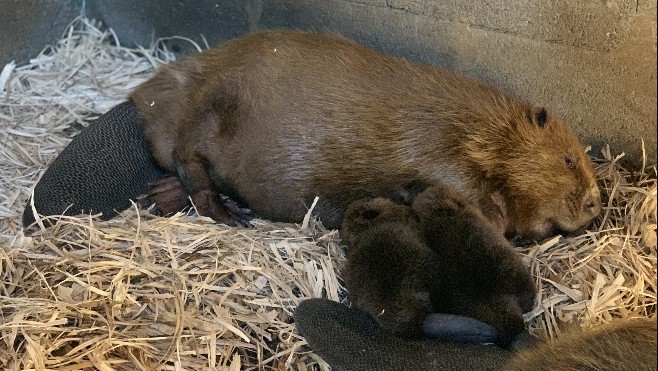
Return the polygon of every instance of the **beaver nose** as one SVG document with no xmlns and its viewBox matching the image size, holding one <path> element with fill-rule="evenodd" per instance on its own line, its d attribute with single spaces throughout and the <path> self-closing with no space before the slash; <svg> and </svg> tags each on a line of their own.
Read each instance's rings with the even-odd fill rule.
<svg viewBox="0 0 658 371">
<path fill-rule="evenodd" d="M 601 204 L 600 197 L 596 197 L 595 195 L 591 195 L 585 199 L 583 206 L 583 211 L 593 217 L 597 216 L 601 210 Z"/>
</svg>

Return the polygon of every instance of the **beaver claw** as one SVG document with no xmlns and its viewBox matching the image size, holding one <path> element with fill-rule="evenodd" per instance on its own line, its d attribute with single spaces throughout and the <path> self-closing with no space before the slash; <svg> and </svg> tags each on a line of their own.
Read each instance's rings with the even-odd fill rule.
<svg viewBox="0 0 658 371">
<path fill-rule="evenodd" d="M 137 198 L 138 204 L 141 208 L 146 209 L 150 208 L 151 213 L 160 216 L 166 216 L 187 210 L 193 205 L 190 199 L 190 195 L 186 192 L 183 184 L 178 177 L 169 175 L 164 177 L 157 181 L 149 184 L 150 188 L 147 193 L 142 194 Z M 253 227 L 249 221 L 254 218 L 250 209 L 240 207 L 237 203 L 228 198 L 206 192 L 199 192 L 192 197 L 192 199 L 200 215 L 207 216 L 218 222 L 226 224 L 230 226 L 239 226 L 248 228 Z"/>
<path fill-rule="evenodd" d="M 219 223 L 223 223 L 230 226 L 242 227 L 249 228 L 253 227 L 249 221 L 248 216 L 244 215 L 241 209 L 234 204 L 231 206 L 223 201 L 220 195 L 209 190 L 202 190 L 191 196 L 199 215 L 207 216 Z"/>
</svg>

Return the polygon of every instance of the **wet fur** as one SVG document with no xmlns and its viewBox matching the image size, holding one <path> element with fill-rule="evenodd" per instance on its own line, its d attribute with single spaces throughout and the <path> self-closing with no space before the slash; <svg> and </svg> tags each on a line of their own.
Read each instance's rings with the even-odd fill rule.
<svg viewBox="0 0 658 371">
<path fill-rule="evenodd" d="M 522 102 L 495 89 L 441 69 L 389 57 L 337 36 L 290 31 L 257 31 L 190 58 L 170 64 L 136 90 L 131 97 L 139 108 L 140 121 L 158 164 L 179 176 L 200 212 L 222 222 L 241 224 L 241 215 L 232 215 L 224 209 L 216 194 L 223 193 L 242 201 L 261 217 L 282 221 L 301 221 L 315 196 L 321 197 L 315 210 L 327 227 L 339 227 L 348 203 L 364 197 L 387 197 L 414 182 L 440 183 L 452 186 L 478 205 L 489 218 L 500 219 L 499 206 L 490 201 L 491 190 L 500 190 L 506 216 L 504 223 L 508 236 L 539 238 L 561 229 L 570 233 L 588 224 L 600 211 L 600 198 L 592 166 L 575 134 L 544 110 Z"/>
<path fill-rule="evenodd" d="M 348 248 L 347 264 L 342 273 L 352 302 L 375 317 L 382 326 L 395 334 L 415 338 L 421 337 L 422 322 L 430 312 L 449 313 L 469 316 L 494 326 L 498 332 L 497 343 L 506 347 L 524 328 L 522 313 L 532 309 L 536 292 L 532 278 L 516 253 L 497 227 L 489 222 L 473 204 L 448 187 L 435 186 L 428 188 L 417 196 L 410 207 L 382 198 L 356 201 L 348 208 L 340 234 Z"/>
</svg>

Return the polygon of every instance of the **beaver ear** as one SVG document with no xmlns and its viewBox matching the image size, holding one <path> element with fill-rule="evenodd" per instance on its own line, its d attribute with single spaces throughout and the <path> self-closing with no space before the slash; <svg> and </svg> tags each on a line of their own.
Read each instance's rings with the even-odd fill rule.
<svg viewBox="0 0 658 371">
<path fill-rule="evenodd" d="M 548 115 L 546 110 L 542 107 L 537 107 L 539 108 L 533 108 L 529 114 L 529 120 L 534 124 L 541 128 L 543 128 L 545 125 L 547 121 L 547 117 Z"/>
</svg>

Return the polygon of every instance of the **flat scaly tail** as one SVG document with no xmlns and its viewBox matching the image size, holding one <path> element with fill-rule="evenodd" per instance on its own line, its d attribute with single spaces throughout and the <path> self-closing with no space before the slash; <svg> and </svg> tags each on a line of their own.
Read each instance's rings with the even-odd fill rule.
<svg viewBox="0 0 658 371">
<path fill-rule="evenodd" d="M 83 213 L 102 213 L 102 219 L 109 219 L 131 205 L 130 201 L 148 190 L 149 184 L 161 178 L 164 174 L 163 170 L 155 163 L 145 137 L 140 128 L 137 108 L 131 100 L 120 104 L 101 116 L 80 132 L 52 163 L 35 186 L 34 193 L 34 206 L 38 214 L 45 216 L 58 215 L 77 215 Z M 27 227 L 35 221 L 30 199 L 23 213 L 23 226 Z"/>
</svg>

